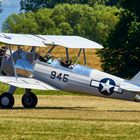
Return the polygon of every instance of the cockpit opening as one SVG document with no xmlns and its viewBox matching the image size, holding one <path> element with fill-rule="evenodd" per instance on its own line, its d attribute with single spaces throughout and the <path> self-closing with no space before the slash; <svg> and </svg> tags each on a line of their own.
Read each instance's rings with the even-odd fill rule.
<svg viewBox="0 0 140 140">
<path fill-rule="evenodd" d="M 54 61 L 54 57 L 51 53 L 48 53 L 44 56 L 38 55 L 38 60 L 42 62 L 50 64 Z"/>
<path fill-rule="evenodd" d="M 71 58 L 67 59 L 63 60 L 65 59 L 59 59 L 60 64 L 64 67 L 71 68 L 72 69 L 74 65 L 72 59 L 73 58 Z"/>
</svg>

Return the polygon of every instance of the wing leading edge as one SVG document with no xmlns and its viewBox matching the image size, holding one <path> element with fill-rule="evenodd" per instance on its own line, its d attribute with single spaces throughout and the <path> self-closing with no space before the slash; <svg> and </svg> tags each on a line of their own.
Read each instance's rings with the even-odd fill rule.
<svg viewBox="0 0 140 140">
<path fill-rule="evenodd" d="M 44 43 L 45 40 L 42 39 L 37 37 L 34 35 L 20 34 L 4 33 L 0 33 L 0 42 L 11 45 L 15 45 L 28 46 L 47 47 Z"/>
<path fill-rule="evenodd" d="M 73 36 L 55 35 L 39 35 L 21 34 L 4 33 L 0 33 L 0 42 L 7 44 L 13 45 L 28 46 L 46 47 L 48 47 L 48 45 L 53 45 L 62 46 L 68 48 L 88 48 L 99 49 L 103 48 L 103 46 L 95 42 L 85 38 L 78 36 Z"/>
<path fill-rule="evenodd" d="M 6 76 L 0 76 L 0 81 L 2 82 L 16 87 L 28 89 L 32 89 L 45 90 L 58 90 L 54 87 L 50 86 L 50 85 L 40 81 L 33 78 L 28 78 L 18 77 L 18 78 Z"/>
<path fill-rule="evenodd" d="M 48 44 L 50 43 L 49 40 L 53 40 L 51 41 L 55 43 L 53 44 L 59 44 L 57 45 L 62 46 L 68 48 L 82 48 L 89 49 L 87 48 L 92 49 L 102 49 L 103 47 L 103 46 L 95 42 L 85 38 L 78 36 L 73 36 L 57 35 L 39 35 L 39 37 L 44 39 L 47 41 L 44 43 Z"/>
</svg>

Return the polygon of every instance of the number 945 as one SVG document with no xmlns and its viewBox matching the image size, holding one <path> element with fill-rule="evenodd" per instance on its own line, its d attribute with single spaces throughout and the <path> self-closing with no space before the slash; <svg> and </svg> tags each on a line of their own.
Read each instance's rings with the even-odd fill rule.
<svg viewBox="0 0 140 140">
<path fill-rule="evenodd" d="M 68 79 L 69 75 L 67 74 L 63 74 L 61 73 L 57 74 L 56 71 L 52 71 L 51 74 L 50 78 L 52 79 L 56 79 L 57 78 L 60 82 L 62 80 L 64 82 L 68 82 Z"/>
</svg>

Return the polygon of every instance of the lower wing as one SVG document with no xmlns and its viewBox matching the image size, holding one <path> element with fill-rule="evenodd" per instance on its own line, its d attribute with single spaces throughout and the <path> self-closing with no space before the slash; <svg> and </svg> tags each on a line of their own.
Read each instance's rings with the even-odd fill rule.
<svg viewBox="0 0 140 140">
<path fill-rule="evenodd" d="M 4 76 L 0 76 L 0 81 L 2 82 L 16 87 L 28 89 L 32 89 L 47 90 L 58 90 L 54 87 L 50 86 L 50 85 L 38 80 L 37 80 L 33 78 L 17 77 L 19 78 L 14 77 Z"/>
</svg>

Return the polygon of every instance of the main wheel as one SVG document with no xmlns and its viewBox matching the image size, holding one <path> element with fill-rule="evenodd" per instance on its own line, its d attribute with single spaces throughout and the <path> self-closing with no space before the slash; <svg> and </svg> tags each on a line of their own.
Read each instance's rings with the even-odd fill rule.
<svg viewBox="0 0 140 140">
<path fill-rule="evenodd" d="M 15 101 L 13 95 L 7 92 L 6 92 L 0 95 L 0 104 L 1 108 L 12 108 L 14 104 Z"/>
<path fill-rule="evenodd" d="M 24 94 L 22 98 L 22 105 L 26 108 L 34 108 L 37 104 L 38 100 L 36 95 L 35 94 L 31 92 L 31 93 Z"/>
</svg>

